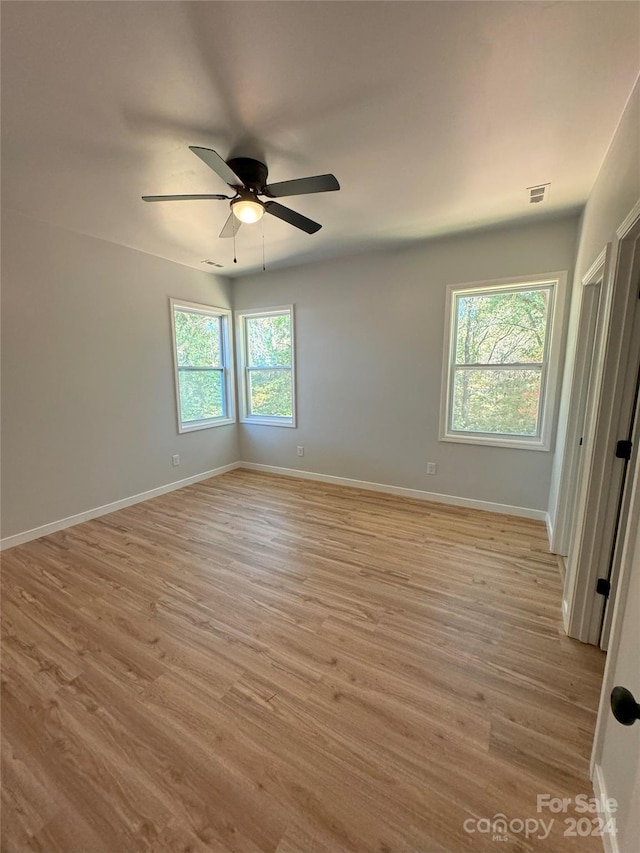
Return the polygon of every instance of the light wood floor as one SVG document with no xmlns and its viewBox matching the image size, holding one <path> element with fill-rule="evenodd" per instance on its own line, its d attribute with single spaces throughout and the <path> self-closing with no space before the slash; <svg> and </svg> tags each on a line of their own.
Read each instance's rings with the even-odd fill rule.
<svg viewBox="0 0 640 853">
<path fill-rule="evenodd" d="M 3 556 L 2 853 L 129 853 L 171 851 L 202 853 L 453 853 L 460 851 L 600 851 L 600 838 L 563 838 L 562 814 L 546 842 L 513 834 L 508 845 L 464 830 L 464 822 L 503 813 L 509 818 L 536 818 L 537 793 L 568 797 L 590 792 L 588 763 L 604 655 L 563 635 L 559 615 L 561 583 L 542 523 L 245 471 L 236 471 L 7 551 Z"/>
</svg>

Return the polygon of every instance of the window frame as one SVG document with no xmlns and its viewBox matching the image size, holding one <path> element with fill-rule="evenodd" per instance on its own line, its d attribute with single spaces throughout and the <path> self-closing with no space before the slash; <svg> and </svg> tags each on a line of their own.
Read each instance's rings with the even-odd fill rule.
<svg viewBox="0 0 640 853">
<path fill-rule="evenodd" d="M 235 376 L 234 354 L 232 338 L 232 313 L 230 309 L 182 300 L 177 298 L 169 298 L 174 372 L 174 383 L 178 433 L 182 434 L 236 423 Z M 222 383 L 224 415 L 183 423 L 181 409 L 179 375 L 182 369 L 178 364 L 175 314 L 175 310 L 182 310 L 186 313 L 198 314 L 217 318 L 220 322 L 220 333 L 222 368 L 197 368 L 201 370 L 217 371 L 222 373 Z"/>
<path fill-rule="evenodd" d="M 446 292 L 444 348 L 441 397 L 439 441 L 541 451 L 551 451 L 554 421 L 557 402 L 557 392 L 560 373 L 568 275 L 566 271 L 538 275 L 522 276 L 449 285 Z M 541 395 L 538 433 L 534 436 L 518 436 L 513 434 L 457 431 L 450 427 L 455 368 L 456 339 L 455 335 L 457 297 L 463 295 L 480 295 L 502 291 L 506 293 L 537 287 L 551 287 L 550 312 L 541 372 Z"/>
<path fill-rule="evenodd" d="M 293 304 L 259 309 L 243 309 L 235 311 L 239 398 L 240 406 L 240 422 L 262 425 L 297 428 L 296 388 L 295 316 Z M 275 316 L 289 314 L 291 333 L 291 367 L 257 367 L 248 365 L 246 321 L 251 318 Z M 270 369 L 289 370 L 291 377 L 292 417 L 256 415 L 251 414 L 248 376 L 249 370 Z"/>
</svg>

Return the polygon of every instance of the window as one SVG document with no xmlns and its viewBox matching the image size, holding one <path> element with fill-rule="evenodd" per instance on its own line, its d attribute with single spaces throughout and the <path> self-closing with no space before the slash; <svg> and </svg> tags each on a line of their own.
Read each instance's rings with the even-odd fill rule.
<svg viewBox="0 0 640 853">
<path fill-rule="evenodd" d="M 192 431 L 234 422 L 233 375 L 232 353 L 229 340 L 231 312 L 229 310 L 170 299 L 174 347 L 174 359 L 179 433 Z"/>
<path fill-rule="evenodd" d="M 295 427 L 294 335 L 293 309 L 289 307 L 237 312 L 237 331 L 241 377 L 241 421 Z"/>
<path fill-rule="evenodd" d="M 447 328 L 440 440 L 546 450 L 550 447 L 553 402 L 558 372 L 561 322 L 553 319 L 564 297 L 566 274 L 548 277 L 452 286 L 448 288 L 446 322 Z"/>
</svg>

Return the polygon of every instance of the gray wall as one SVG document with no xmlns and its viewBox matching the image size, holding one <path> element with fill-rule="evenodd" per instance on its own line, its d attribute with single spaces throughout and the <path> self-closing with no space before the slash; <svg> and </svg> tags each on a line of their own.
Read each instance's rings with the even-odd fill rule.
<svg viewBox="0 0 640 853">
<path fill-rule="evenodd" d="M 232 425 L 181 435 L 177 434 L 170 327 L 169 296 L 226 307 L 231 305 L 227 281 L 143 253 L 53 227 L 10 212 L 3 214 L 2 289 L 2 532 L 3 538 L 230 463 L 238 459 L 236 426 Z M 171 467 L 171 455 L 180 453 L 180 467 Z"/>
<path fill-rule="evenodd" d="M 445 289 L 447 284 L 572 269 L 577 235 L 577 217 L 539 224 L 507 228 L 435 241 L 410 250 L 380 253 L 253 275 L 234 282 L 234 308 L 239 309 L 294 303 L 297 335 L 298 429 L 242 424 L 240 428 L 240 458 L 244 460 L 540 510 L 547 508 L 553 452 L 496 448 L 439 442 L 438 432 L 443 346 Z M 439 464 L 436 476 L 426 476 L 426 460 Z M 305 446 L 305 457 L 296 457 L 296 445 Z"/>
<path fill-rule="evenodd" d="M 615 240 L 616 230 L 640 198 L 640 82 L 637 82 L 588 200 L 582 219 L 575 266 L 574 291 L 578 295 L 583 277 L 608 242 Z M 557 446 L 549 498 L 549 512 L 551 523 L 555 522 L 559 485 L 569 411 L 571 383 L 579 318 L 580 298 L 573 298 L 570 316 L 566 359 L 558 427 Z"/>
<path fill-rule="evenodd" d="M 126 248 L 67 231 L 8 212 L 3 216 L 2 365 L 2 537 L 8 537 L 241 459 L 545 511 L 553 454 L 438 442 L 445 286 L 451 283 L 572 268 L 577 222 L 573 218 L 440 240 L 415 249 L 367 255 L 247 277 L 234 283 Z M 177 434 L 168 301 L 171 297 L 241 308 L 295 303 L 298 341 L 298 429 L 258 426 L 229 426 L 181 435 Z M 426 476 L 426 460 L 438 462 L 438 475 Z M 181 466 L 171 467 L 172 454 L 180 453 Z M 296 445 L 305 445 L 305 458 L 296 457 Z"/>
<path fill-rule="evenodd" d="M 637 590 L 640 554 L 634 535 L 629 535 L 629 594 L 625 610 L 624 599 L 615 607 L 616 619 L 621 618 L 624 610 L 626 646 L 618 658 L 614 641 L 610 649 L 600 711 L 604 716 L 599 762 L 606 796 L 618 800 L 621 810 L 617 816 L 619 851 L 637 850 L 637 799 L 638 784 L 637 760 L 633 754 L 633 746 L 626 733 L 608 711 L 608 692 L 614 683 L 623 684 L 635 691 L 638 683 L 637 648 L 632 641 L 633 625 L 637 626 L 637 595 L 631 598 L 631 585 Z M 628 103 L 584 211 L 576 262 L 575 290 L 581 288 L 581 279 L 607 243 L 615 239 L 617 229 L 640 198 L 640 84 L 638 82 Z M 550 496 L 550 514 L 555 512 L 562 449 L 568 414 L 571 371 L 573 364 L 573 349 L 568 347 L 565 384 L 559 424 L 559 446 Z M 570 602 L 576 586 L 585 580 L 568 573 L 565 584 L 564 601 Z M 577 310 L 570 317 L 570 335 L 574 336 L 578 321 Z M 640 472 L 636 471 L 635 490 L 640 486 Z M 576 310 L 580 301 L 574 299 Z M 613 637 L 617 630 L 614 622 Z M 569 562 L 569 572 L 574 564 Z"/>
</svg>

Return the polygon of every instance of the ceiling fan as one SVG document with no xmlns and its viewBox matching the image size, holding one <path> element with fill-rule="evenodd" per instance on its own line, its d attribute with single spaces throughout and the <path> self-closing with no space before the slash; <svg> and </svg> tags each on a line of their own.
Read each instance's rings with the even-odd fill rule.
<svg viewBox="0 0 640 853">
<path fill-rule="evenodd" d="M 339 190 L 340 186 L 334 175 L 328 174 L 296 179 L 267 185 L 268 168 L 264 163 L 252 158 L 238 157 L 225 161 L 215 150 L 189 145 L 190 150 L 212 169 L 235 191 L 235 195 L 211 194 L 152 196 L 142 196 L 145 202 L 192 200 L 230 200 L 231 212 L 221 232 L 220 237 L 233 237 L 243 223 L 250 224 L 258 221 L 266 212 L 310 234 L 317 232 L 322 226 L 318 223 L 287 207 L 271 200 L 275 198 Z M 262 201 L 258 196 L 266 196 L 268 200 Z"/>
</svg>

